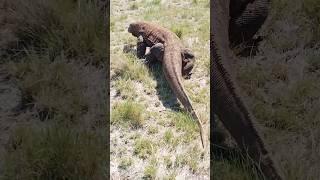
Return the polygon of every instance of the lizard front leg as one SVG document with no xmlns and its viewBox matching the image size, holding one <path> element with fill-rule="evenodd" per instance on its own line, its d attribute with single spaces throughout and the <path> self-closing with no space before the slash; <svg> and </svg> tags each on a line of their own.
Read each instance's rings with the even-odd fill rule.
<svg viewBox="0 0 320 180">
<path fill-rule="evenodd" d="M 144 58 L 145 56 L 147 45 L 148 44 L 144 41 L 142 36 L 139 36 L 137 39 L 137 57 L 140 59 Z"/>
</svg>

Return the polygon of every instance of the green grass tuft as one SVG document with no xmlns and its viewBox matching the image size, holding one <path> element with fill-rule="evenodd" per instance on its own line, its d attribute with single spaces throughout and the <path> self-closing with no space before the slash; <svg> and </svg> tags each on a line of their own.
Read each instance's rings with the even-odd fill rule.
<svg viewBox="0 0 320 180">
<path fill-rule="evenodd" d="M 104 167 L 108 164 L 103 160 L 105 160 L 107 153 L 104 148 L 105 143 L 103 139 L 90 131 L 80 131 L 61 126 L 62 124 L 44 128 L 34 127 L 18 127 L 11 136 L 9 143 L 10 150 L 7 153 L 4 160 L 6 165 L 2 174 L 3 179 L 54 179 L 98 179 L 105 176 L 106 174 Z"/>
<path fill-rule="evenodd" d="M 164 140 L 167 144 L 171 144 L 174 138 L 174 136 L 172 130 L 167 130 L 164 134 Z"/>
<path fill-rule="evenodd" d="M 181 140 L 185 143 L 187 143 L 195 139 L 199 136 L 199 129 L 196 123 L 192 117 L 187 113 L 183 112 L 176 112 L 178 113 L 174 113 L 172 118 L 172 122 L 177 129 L 178 131 L 183 132 L 183 135 L 180 136 Z M 174 142 L 177 143 L 179 142 Z"/>
<path fill-rule="evenodd" d="M 132 128 L 137 128 L 142 127 L 145 121 L 144 112 L 144 106 L 140 104 L 129 100 L 115 105 L 114 106 L 112 111 L 111 122 L 113 124 L 120 124 L 125 126 L 129 126 Z"/>
<path fill-rule="evenodd" d="M 123 169 L 127 169 L 129 167 L 133 164 L 133 160 L 130 158 L 125 158 L 121 159 L 119 166 L 119 168 Z"/>
<path fill-rule="evenodd" d="M 118 60 L 112 62 L 111 67 L 115 73 L 115 77 L 121 78 L 125 80 L 135 80 L 139 82 L 142 82 L 147 85 L 147 86 L 151 84 L 151 80 L 149 71 L 147 67 L 138 59 L 134 56 L 130 54 L 126 54 L 125 56 L 117 57 L 120 59 L 116 59 Z"/>
<path fill-rule="evenodd" d="M 150 126 L 148 129 L 148 133 L 151 134 L 155 134 L 159 132 L 158 128 L 155 126 Z"/>
<path fill-rule="evenodd" d="M 172 168 L 173 164 L 173 160 L 172 162 L 171 157 L 170 155 L 168 156 L 164 156 L 164 163 L 167 169 L 168 169 Z"/>
<path fill-rule="evenodd" d="M 154 165 L 150 165 L 146 167 L 144 171 L 144 178 L 147 179 L 155 179 L 156 177 L 157 170 L 156 167 L 152 166 Z"/>
<path fill-rule="evenodd" d="M 83 93 L 84 88 L 78 80 L 78 74 L 74 69 L 72 64 L 67 62 L 66 58 L 62 55 L 55 58 L 55 59 L 52 63 L 47 55 L 39 55 L 32 53 L 18 63 L 11 63 L 8 65 L 10 73 L 18 79 L 20 87 L 24 95 L 24 106 L 33 106 L 37 108 L 39 112 L 46 112 L 47 116 L 41 118 L 49 118 L 50 116 L 57 115 L 70 119 L 76 119 L 88 110 L 88 103 L 86 98 L 84 98 Z"/>
<path fill-rule="evenodd" d="M 130 80 L 124 79 L 120 79 L 116 81 L 115 86 L 115 87 L 120 95 L 124 99 L 134 100 L 137 95 L 137 92 L 136 94 L 134 83 Z"/>
<path fill-rule="evenodd" d="M 105 62 L 107 45 L 106 40 L 105 21 L 102 12 L 97 4 L 97 0 L 90 1 L 80 0 L 76 2 L 72 0 L 50 0 L 46 1 L 38 0 L 18 0 L 10 3 L 14 8 L 13 15 L 17 24 L 16 34 L 19 40 L 19 47 L 30 47 L 41 51 L 45 49 L 49 50 L 50 56 L 54 57 L 62 51 L 69 57 L 76 57 L 86 62 L 103 65 Z"/>
<path fill-rule="evenodd" d="M 134 154 L 135 154 L 140 158 L 145 159 L 149 157 L 155 153 L 156 151 L 156 144 L 151 141 L 152 140 L 144 139 L 137 139 L 136 141 L 135 139 L 134 150 Z"/>
<path fill-rule="evenodd" d="M 137 3 L 132 3 L 130 6 L 130 10 L 134 10 L 138 9 L 138 7 Z"/>
</svg>

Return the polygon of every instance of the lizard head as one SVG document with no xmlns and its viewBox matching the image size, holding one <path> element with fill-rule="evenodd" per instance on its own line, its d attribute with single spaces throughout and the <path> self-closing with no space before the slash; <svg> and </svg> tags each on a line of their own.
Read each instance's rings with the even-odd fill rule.
<svg viewBox="0 0 320 180">
<path fill-rule="evenodd" d="M 140 22 L 135 22 L 137 23 L 132 23 L 129 25 L 128 32 L 132 34 L 133 36 L 137 37 L 142 33 L 143 33 L 145 29 L 146 23 Z"/>
</svg>

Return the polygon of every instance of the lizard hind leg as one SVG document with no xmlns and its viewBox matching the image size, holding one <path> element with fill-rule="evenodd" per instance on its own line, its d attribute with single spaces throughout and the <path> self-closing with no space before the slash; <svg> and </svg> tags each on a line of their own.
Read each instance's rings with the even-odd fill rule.
<svg viewBox="0 0 320 180">
<path fill-rule="evenodd" d="M 143 59 L 145 56 L 147 45 L 145 41 L 144 42 L 142 36 L 139 36 L 137 39 L 137 56 L 139 59 Z"/>
<path fill-rule="evenodd" d="M 184 79 L 190 79 L 192 74 L 191 72 L 194 66 L 195 58 L 194 54 L 187 48 L 182 51 L 182 75 Z"/>
</svg>

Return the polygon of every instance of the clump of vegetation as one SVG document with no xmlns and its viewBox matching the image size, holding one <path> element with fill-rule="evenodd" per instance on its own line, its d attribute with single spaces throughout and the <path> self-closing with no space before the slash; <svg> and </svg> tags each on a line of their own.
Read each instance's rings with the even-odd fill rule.
<svg viewBox="0 0 320 180">
<path fill-rule="evenodd" d="M 104 14 L 102 7 L 99 7 L 97 0 L 90 1 L 82 0 L 75 1 L 71 0 L 50 0 L 46 1 L 38 0 L 17 0 L 9 3 L 13 10 L 11 15 L 16 25 L 16 34 L 19 40 L 18 42 L 18 48 L 31 48 L 41 52 L 43 49 L 48 50 L 51 57 L 58 55 L 63 51 L 67 57 L 76 57 L 87 62 L 101 65 L 104 64 L 107 56 L 106 51 L 107 47 L 106 38 L 106 26 Z"/>
<path fill-rule="evenodd" d="M 130 127 L 134 128 L 138 128 L 143 126 L 145 120 L 144 113 L 144 106 L 136 102 L 129 100 L 128 100 L 121 103 L 114 105 L 112 112 L 111 119 L 111 123 L 114 124 L 128 125 Z"/>
<path fill-rule="evenodd" d="M 120 163 L 119 168 L 123 169 L 127 169 L 129 167 L 133 164 L 133 160 L 130 158 L 125 158 L 121 159 Z"/>
<path fill-rule="evenodd" d="M 159 132 L 158 128 L 155 126 L 150 126 L 148 129 L 148 133 L 151 134 L 155 134 Z"/>
<path fill-rule="evenodd" d="M 130 5 L 130 10 L 134 10 L 139 8 L 138 7 L 137 2 L 136 4 L 135 2 Z"/>
<path fill-rule="evenodd" d="M 183 34 L 183 30 L 181 29 L 174 29 L 173 32 L 181 39 Z"/>
<path fill-rule="evenodd" d="M 65 117 L 72 119 L 76 119 L 83 113 L 87 112 L 88 108 L 88 103 L 83 94 L 83 86 L 78 80 L 78 74 L 74 69 L 72 63 L 68 63 L 63 55 L 57 56 L 53 62 L 50 61 L 48 55 L 39 55 L 32 53 L 27 56 L 18 63 L 11 62 L 8 66 L 10 73 L 16 77 L 19 81 L 20 88 L 21 88 L 24 95 L 24 106 L 35 107 L 37 108 L 39 112 L 46 112 L 47 116 L 42 118 L 47 118 L 54 115 Z"/>
<path fill-rule="evenodd" d="M 307 59 L 306 62 L 307 60 L 308 65 L 307 70 L 310 72 L 316 72 L 320 70 L 320 60 L 319 62 L 320 57 L 320 53 L 310 53 L 310 54 Z"/>
<path fill-rule="evenodd" d="M 187 30 L 188 30 L 186 26 L 181 25 L 179 26 L 173 26 L 171 29 L 181 40 L 182 38 L 186 33 L 187 35 Z"/>
<path fill-rule="evenodd" d="M 241 180 L 254 180 L 263 178 L 259 176 L 259 173 L 256 168 L 251 165 L 250 160 L 245 158 L 237 152 L 232 151 L 227 149 L 225 154 L 227 154 L 228 158 L 223 156 L 222 154 L 214 154 L 214 156 L 213 165 L 217 168 L 214 168 L 212 174 L 213 172 L 216 176 L 215 177 L 220 179 Z"/>
<path fill-rule="evenodd" d="M 150 0 L 152 1 L 148 1 L 148 2 L 144 4 L 150 5 L 154 5 L 155 6 L 160 5 L 161 1 L 162 0 Z"/>
<path fill-rule="evenodd" d="M 171 173 L 167 176 L 163 178 L 165 179 L 163 180 L 175 180 L 177 175 L 175 171 Z"/>
<path fill-rule="evenodd" d="M 196 123 L 193 118 L 188 114 L 190 113 L 184 112 L 178 112 L 174 114 L 173 115 L 173 120 L 172 120 L 174 124 L 177 129 L 183 131 L 187 133 L 190 133 L 198 131 L 198 127 Z"/>
<path fill-rule="evenodd" d="M 313 19 L 317 22 L 318 22 L 319 25 L 320 21 L 320 2 L 316 0 L 304 0 L 303 3 L 303 8 L 306 13 L 309 17 Z"/>
<path fill-rule="evenodd" d="M 173 161 L 171 160 L 171 156 L 164 156 L 164 164 L 166 165 L 166 169 L 167 167 L 168 169 L 172 167 L 173 165 Z"/>
<path fill-rule="evenodd" d="M 134 154 L 135 154 L 140 158 L 145 159 L 149 157 L 155 153 L 156 151 L 156 144 L 152 142 L 153 141 L 146 139 L 141 139 L 143 138 L 135 140 L 134 147 Z"/>
<path fill-rule="evenodd" d="M 149 179 L 154 179 L 156 178 L 157 168 L 157 164 L 156 159 L 151 159 L 151 160 L 148 166 L 147 165 L 144 171 L 144 178 Z"/>
<path fill-rule="evenodd" d="M 194 139 L 198 137 L 199 133 L 199 129 L 196 123 L 192 117 L 186 112 L 176 112 L 178 113 L 174 113 L 172 117 L 172 122 L 177 129 L 179 131 L 183 132 L 183 136 L 182 134 L 179 138 L 181 138 L 184 143 L 187 143 Z"/>
<path fill-rule="evenodd" d="M 198 148 L 197 147 L 193 147 L 187 152 L 183 154 L 178 155 L 176 158 L 175 163 L 174 162 L 175 167 L 179 167 L 183 166 L 188 165 L 191 171 L 194 173 L 198 170 L 198 164 L 201 157 L 201 154 Z"/>
<path fill-rule="evenodd" d="M 60 125 L 43 128 L 35 127 L 23 127 L 17 128 L 11 136 L 9 143 L 9 150 L 4 160 L 6 165 L 3 172 L 3 179 L 47 179 L 92 179 L 90 178 L 98 179 L 102 177 L 106 177 L 106 172 L 104 168 L 107 164 L 105 160 L 108 154 L 105 150 L 105 139 L 96 134 L 91 131 L 70 129 Z"/>
<path fill-rule="evenodd" d="M 139 82 L 143 82 L 145 84 L 150 84 L 150 78 L 149 71 L 146 66 L 142 63 L 137 58 L 130 54 L 126 54 L 125 56 L 115 57 L 119 60 L 111 62 L 111 68 L 115 74 L 114 77 L 120 78 L 124 80 L 135 80 Z"/>
<path fill-rule="evenodd" d="M 167 130 L 164 134 L 164 141 L 168 144 L 172 143 L 172 142 L 174 138 L 174 136 L 172 130 Z"/>
<path fill-rule="evenodd" d="M 149 179 L 155 179 L 156 177 L 157 170 L 155 166 L 153 165 L 149 165 L 145 168 L 144 173 L 144 178 Z"/>
<path fill-rule="evenodd" d="M 100 134 L 100 130 L 105 132 L 105 117 L 97 116 L 103 114 L 105 110 L 102 98 L 96 99 L 99 90 L 103 91 L 105 87 L 100 86 L 87 96 L 91 83 L 85 78 L 80 78 L 92 72 L 99 74 L 106 63 L 107 53 L 107 39 L 105 9 L 99 5 L 98 0 L 89 1 L 85 0 L 18 0 L 16 1 L 5 1 L 6 5 L 0 16 L 5 15 L 5 23 L 9 25 L 8 31 L 15 35 L 14 41 L 0 48 L 6 58 L 4 66 L 9 74 L 16 82 L 22 93 L 22 102 L 14 117 L 19 128 L 10 127 L 10 139 L 4 162 L 1 166 L 1 178 L 8 179 L 102 179 L 106 178 L 107 170 L 107 153 L 105 133 Z M 28 123 L 25 127 L 20 127 L 21 116 L 27 119 Z M 102 119 L 103 127 L 95 123 L 97 119 Z M 89 128 L 85 122 L 90 119 Z M 94 106 L 94 111 L 90 108 Z"/>
<path fill-rule="evenodd" d="M 120 80 L 116 81 L 115 86 L 117 90 L 117 93 L 120 94 L 123 99 L 125 99 L 134 100 L 137 94 L 135 90 L 135 87 L 133 81 L 124 79 L 118 79 Z"/>
</svg>

